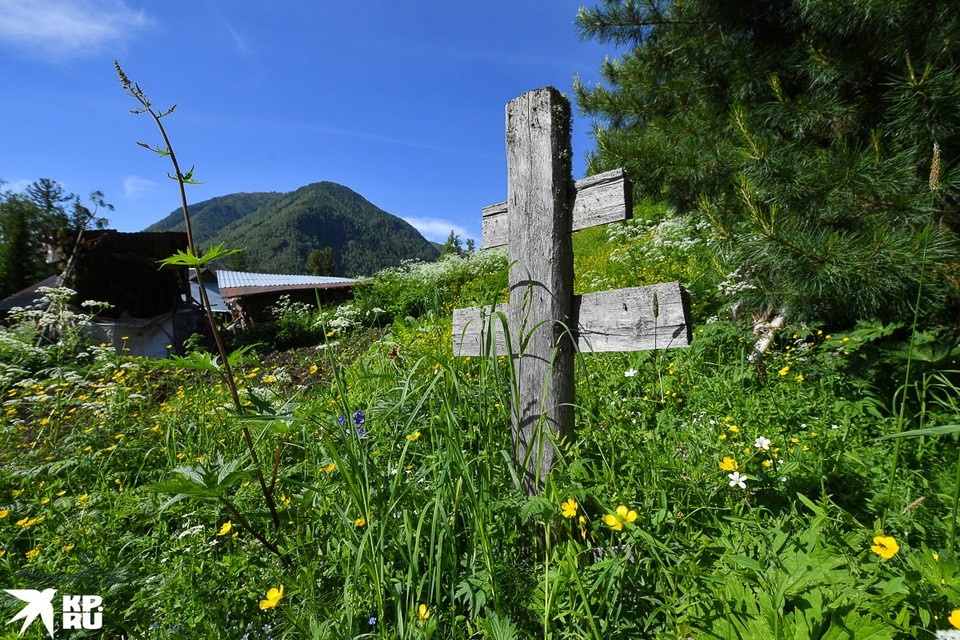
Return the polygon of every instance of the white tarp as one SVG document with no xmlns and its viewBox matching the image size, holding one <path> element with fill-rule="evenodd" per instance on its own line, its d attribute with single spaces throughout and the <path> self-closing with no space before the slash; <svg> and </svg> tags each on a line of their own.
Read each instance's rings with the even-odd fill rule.
<svg viewBox="0 0 960 640">
<path fill-rule="evenodd" d="M 88 325 L 88 329 L 95 343 L 112 345 L 120 355 L 139 355 L 156 358 L 164 358 L 171 354 L 174 338 L 173 311 L 153 318 L 140 319 L 125 317 L 116 320 L 96 319 Z"/>
</svg>

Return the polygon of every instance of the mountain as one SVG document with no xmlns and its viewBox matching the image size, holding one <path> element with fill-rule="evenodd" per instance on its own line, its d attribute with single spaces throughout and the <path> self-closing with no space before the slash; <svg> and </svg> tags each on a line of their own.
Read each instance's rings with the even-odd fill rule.
<svg viewBox="0 0 960 640">
<path fill-rule="evenodd" d="M 430 261 L 437 259 L 439 250 L 408 223 L 380 209 L 349 188 L 330 182 L 318 182 L 287 193 L 239 193 L 215 198 L 190 205 L 191 220 L 195 243 L 203 249 L 222 242 L 226 248 L 241 248 L 245 251 L 230 264 L 230 268 L 273 273 L 306 273 L 307 256 L 314 250 L 331 247 L 336 270 L 334 275 L 350 277 L 369 275 L 407 259 Z M 182 212 L 177 210 L 149 227 L 145 231 L 184 231 Z"/>
</svg>

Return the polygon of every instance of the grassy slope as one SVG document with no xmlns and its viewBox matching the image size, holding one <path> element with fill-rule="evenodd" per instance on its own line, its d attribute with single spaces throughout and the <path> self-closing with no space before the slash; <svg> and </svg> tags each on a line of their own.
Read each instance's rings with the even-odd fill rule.
<svg viewBox="0 0 960 640">
<path fill-rule="evenodd" d="M 385 275 L 356 313 L 328 311 L 325 346 L 244 363 L 238 372 L 245 395 L 264 412 L 290 417 L 250 421 L 268 479 L 276 456 L 280 527 L 273 527 L 216 374 L 103 354 L 75 373 L 69 367 L 22 379 L 5 390 L 0 485 L 0 586 L 104 594 L 106 637 L 208 638 L 479 637 L 511 637 L 907 638 L 951 624 L 945 618 L 960 605 L 960 573 L 949 536 L 957 445 L 948 435 L 891 442 L 874 439 L 899 429 L 957 422 L 954 379 L 928 366 L 910 396 L 926 398 L 900 426 L 893 398 L 878 382 L 903 380 L 904 368 L 871 325 L 843 335 L 814 327 L 788 328 L 759 366 L 746 361 L 754 336 L 727 322 L 707 321 L 708 304 L 698 314 L 693 347 L 669 352 L 584 356 L 577 370 L 577 435 L 543 495 L 529 498 L 517 489 L 509 456 L 509 361 L 451 357 L 449 308 L 498 296 L 497 269 L 472 271 L 453 262 Z M 630 284 L 650 273 L 687 270 L 689 288 L 707 291 L 705 267 L 638 236 L 604 244 L 578 268 L 579 279 Z M 363 311 L 379 304 L 396 319 L 362 340 L 350 324 L 372 321 Z M 871 549 L 878 535 L 891 535 L 901 549 L 887 560 Z M 23 362 L 34 351 L 5 343 L 5 362 Z M 266 550 L 236 514 L 279 547 L 284 559 Z M 257 604 L 282 583 L 285 595 L 264 611 Z M 426 303 L 402 298 L 402 291 L 418 291 Z M 11 618 L 17 605 L 4 599 L 0 605 Z M 189 496 L 161 508 L 177 491 Z M 617 254 L 624 241 L 636 250 Z"/>
</svg>

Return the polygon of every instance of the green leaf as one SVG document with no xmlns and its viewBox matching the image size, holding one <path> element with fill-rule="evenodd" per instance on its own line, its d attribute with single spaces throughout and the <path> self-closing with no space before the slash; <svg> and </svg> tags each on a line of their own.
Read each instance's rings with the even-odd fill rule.
<svg viewBox="0 0 960 640">
<path fill-rule="evenodd" d="M 834 612 L 831 616 L 830 625 L 826 632 L 821 636 L 822 640 L 892 640 L 896 635 L 896 630 L 887 623 L 851 606 L 849 611 L 841 618 L 839 612 Z"/>
<path fill-rule="evenodd" d="M 741 555 L 734 554 L 726 556 L 727 560 L 740 567 L 759 573 L 763 573 L 763 567 L 756 559 Z"/>
<path fill-rule="evenodd" d="M 225 494 L 232 494 L 236 484 L 245 479 L 248 474 L 245 470 L 238 470 L 240 460 L 223 461 L 220 457 L 208 464 L 201 464 L 189 466 L 178 466 L 172 470 L 181 478 L 157 484 L 150 487 L 156 492 L 177 494 L 178 498 L 189 497 L 208 499 L 215 499 Z M 172 504 L 175 500 L 166 505 Z"/>
<path fill-rule="evenodd" d="M 873 439 L 879 441 L 902 438 L 921 437 L 921 436 L 951 434 L 960 433 L 960 423 L 927 428 L 924 429 L 910 430 Z"/>
<path fill-rule="evenodd" d="M 158 144 L 156 147 L 152 147 L 146 143 L 137 141 L 137 145 L 142 147 L 157 154 L 161 157 L 165 157 L 171 155 L 168 149 L 162 149 Z"/>
<path fill-rule="evenodd" d="M 241 364 L 246 354 L 257 347 L 261 343 L 244 345 L 231 352 L 227 357 L 228 364 L 232 367 L 236 367 Z"/>
<path fill-rule="evenodd" d="M 194 180 L 193 176 L 195 169 L 195 165 L 190 167 L 192 168 L 180 177 L 185 184 L 202 184 L 202 182 Z"/>
<path fill-rule="evenodd" d="M 211 262 L 229 256 L 240 253 L 243 249 L 224 249 L 222 243 L 214 246 L 201 256 L 197 257 L 189 247 L 186 252 L 180 251 L 160 262 L 165 266 L 184 266 L 198 268 L 202 267 Z"/>
<path fill-rule="evenodd" d="M 548 519 L 558 508 L 549 500 L 541 496 L 530 496 L 522 506 L 520 514 L 522 518 L 525 522 L 535 518 Z"/>
<path fill-rule="evenodd" d="M 826 513 L 822 508 L 807 497 L 803 494 L 798 492 L 796 495 L 799 500 L 816 515 L 820 517 L 826 517 Z"/>
<path fill-rule="evenodd" d="M 192 352 L 186 357 L 172 355 L 168 358 L 173 364 L 179 368 L 184 369 L 199 370 L 216 372 L 220 372 L 220 365 L 218 357 L 214 356 L 207 352 Z"/>
</svg>

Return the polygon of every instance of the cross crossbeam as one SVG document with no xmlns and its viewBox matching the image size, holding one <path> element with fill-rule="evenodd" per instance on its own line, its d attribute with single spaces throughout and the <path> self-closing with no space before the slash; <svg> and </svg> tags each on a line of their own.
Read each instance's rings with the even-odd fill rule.
<svg viewBox="0 0 960 640">
<path fill-rule="evenodd" d="M 510 299 L 506 304 L 453 311 L 453 347 L 456 356 L 514 355 L 514 396 L 511 414 L 515 459 L 524 472 L 524 483 L 529 493 L 541 488 L 557 454 L 555 444 L 572 434 L 574 418 L 574 352 L 634 351 L 689 346 L 691 336 L 687 296 L 678 282 L 573 296 L 572 231 L 630 218 L 632 207 L 630 184 L 620 168 L 575 182 L 571 179 L 570 104 L 566 97 L 550 87 L 526 93 L 506 105 L 507 168 L 507 202 L 483 208 L 482 249 L 508 245 Z M 502 329 L 505 325 L 511 337 L 509 349 Z"/>
</svg>

